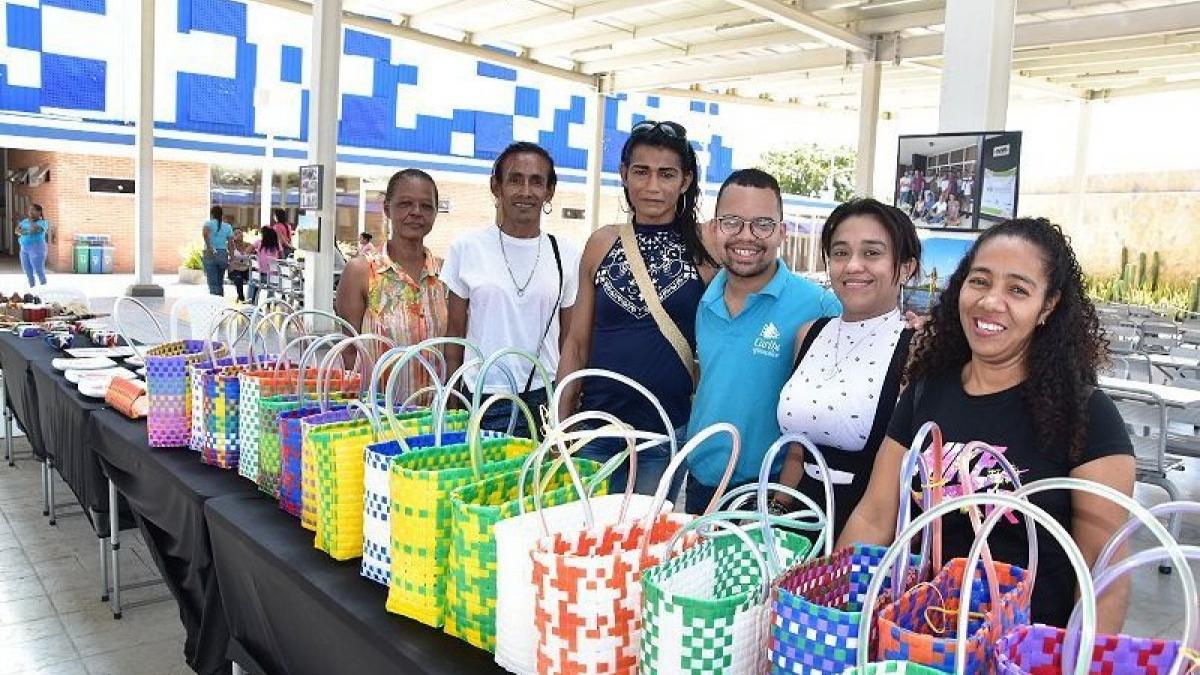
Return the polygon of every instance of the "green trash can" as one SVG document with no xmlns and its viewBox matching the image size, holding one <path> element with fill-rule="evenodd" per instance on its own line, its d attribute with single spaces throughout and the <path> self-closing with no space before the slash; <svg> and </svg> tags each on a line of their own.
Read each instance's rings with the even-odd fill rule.
<svg viewBox="0 0 1200 675">
<path fill-rule="evenodd" d="M 74 248 L 74 272 L 77 274 L 85 274 L 89 273 L 91 247 L 87 240 L 77 236 Z"/>
</svg>

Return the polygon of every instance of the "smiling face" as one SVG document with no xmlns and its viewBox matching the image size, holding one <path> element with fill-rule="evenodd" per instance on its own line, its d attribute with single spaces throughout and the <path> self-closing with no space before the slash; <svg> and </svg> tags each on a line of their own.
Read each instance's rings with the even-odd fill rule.
<svg viewBox="0 0 1200 675">
<path fill-rule="evenodd" d="M 405 176 L 397 180 L 390 199 L 384 206 L 384 210 L 392 225 L 392 237 L 399 239 L 408 239 L 420 242 L 430 232 L 437 217 L 437 203 L 434 194 L 434 184 L 418 176 Z"/>
<path fill-rule="evenodd" d="M 782 219 L 778 196 L 770 189 L 733 184 L 727 186 L 721 194 L 715 210 L 717 223 L 709 224 L 714 233 L 717 250 L 729 275 L 751 278 L 774 273 L 779 248 L 785 235 L 783 224 L 776 222 Z M 729 235 L 718 221 L 725 216 L 738 217 L 745 221 L 766 220 L 775 221 L 775 227 L 769 236 L 762 238 L 755 236 L 751 222 L 743 222 L 740 231 Z"/>
<path fill-rule="evenodd" d="M 638 223 L 643 224 L 668 224 L 674 221 L 678 199 L 690 186 L 693 176 L 682 169 L 682 160 L 679 154 L 670 148 L 641 144 L 631 150 L 628 164 L 620 166 L 620 172 Z"/>
<path fill-rule="evenodd" d="M 905 261 L 897 278 L 895 263 L 896 252 L 888 232 L 876 217 L 866 215 L 852 215 L 839 224 L 833 234 L 829 252 L 829 271 L 833 289 L 843 306 L 843 318 L 848 321 L 859 321 L 882 315 L 896 308 L 900 284 L 912 274 L 916 264 L 914 260 Z"/>
<path fill-rule="evenodd" d="M 1024 360 L 1038 324 L 1048 319 L 1057 304 L 1057 295 L 1047 296 L 1049 282 L 1046 273 L 1044 252 L 1037 246 L 1021 238 L 1001 235 L 988 240 L 979 247 L 960 292 L 958 306 L 962 329 L 965 333 L 974 358 L 993 363 L 1008 363 Z"/>
<path fill-rule="evenodd" d="M 499 169 L 500 175 L 493 178 L 491 182 L 492 192 L 499 202 L 502 215 L 502 222 L 512 225 L 532 225 L 540 223 L 543 204 L 553 198 L 554 189 L 549 183 L 550 166 L 543 156 L 530 152 L 518 152 L 506 158 Z"/>
</svg>

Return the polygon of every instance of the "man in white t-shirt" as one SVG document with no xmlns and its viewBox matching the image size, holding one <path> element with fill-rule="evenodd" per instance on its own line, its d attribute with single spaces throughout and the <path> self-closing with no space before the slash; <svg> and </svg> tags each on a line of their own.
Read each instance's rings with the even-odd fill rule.
<svg viewBox="0 0 1200 675">
<path fill-rule="evenodd" d="M 485 395 L 516 390 L 540 423 L 539 409 L 547 403 L 547 390 L 558 367 L 562 326 L 568 324 L 577 293 L 580 250 L 572 241 L 541 232 L 541 216 L 549 210 L 556 183 L 556 175 L 550 154 L 534 143 L 516 142 L 503 151 L 494 164 L 490 187 L 498 203 L 499 224 L 461 234 L 451 246 L 440 275 L 450 292 L 448 304 L 448 336 L 462 337 L 479 348 L 485 358 L 498 351 L 513 348 L 535 355 L 545 369 L 545 379 L 527 359 L 511 355 L 504 357 L 484 375 L 482 390 Z M 504 432 L 510 423 L 511 404 L 501 401 L 486 411 L 482 427 Z M 463 347 L 447 346 L 446 353 L 449 372 L 454 372 L 464 361 Z M 527 437 L 531 434 L 523 415 L 518 415 L 514 434 Z M 467 389 L 473 394 L 479 386 L 477 369 L 465 378 Z M 478 354 L 468 353 L 467 361 L 478 358 Z"/>
</svg>

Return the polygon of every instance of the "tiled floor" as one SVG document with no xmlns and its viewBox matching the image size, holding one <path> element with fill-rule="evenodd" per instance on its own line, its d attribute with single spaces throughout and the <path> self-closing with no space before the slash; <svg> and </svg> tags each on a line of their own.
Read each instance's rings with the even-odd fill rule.
<svg viewBox="0 0 1200 675">
<path fill-rule="evenodd" d="M 28 458 L 25 440 L 17 439 L 15 447 L 22 454 L 15 469 L 0 465 L 0 675 L 23 673 L 46 675 L 104 674 L 123 675 L 168 675 L 191 672 L 182 657 L 184 635 L 176 605 L 162 585 L 124 592 L 125 602 L 157 598 L 163 601 L 125 610 L 123 620 L 114 621 L 107 605 L 99 600 L 98 542 L 83 515 L 60 515 L 57 527 L 50 527 L 42 515 L 38 464 Z M 1144 569 L 1135 574 L 1134 596 L 1125 631 L 1136 636 L 1180 637 L 1182 626 L 1178 575 L 1161 575 L 1154 569 Z M 150 556 L 136 531 L 123 532 L 123 578 L 129 582 L 156 576 Z M 1200 463 L 1193 463 L 1176 476 L 1185 499 L 1200 499 Z M 68 488 L 56 476 L 61 513 L 79 512 Z M 1161 490 L 1139 486 L 1137 497 L 1147 505 L 1166 500 Z M 1181 538 L 1188 543 L 1200 543 L 1200 522 L 1186 523 Z M 1150 544 L 1148 534 L 1136 537 L 1139 549 Z M 1200 563 L 1192 566 L 1200 576 Z"/>
</svg>

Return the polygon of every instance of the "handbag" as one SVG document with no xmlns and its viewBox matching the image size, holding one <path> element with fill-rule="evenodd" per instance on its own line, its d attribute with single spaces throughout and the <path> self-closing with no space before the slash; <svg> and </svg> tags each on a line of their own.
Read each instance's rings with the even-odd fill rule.
<svg viewBox="0 0 1200 675">
<path fill-rule="evenodd" d="M 132 380 L 114 376 L 110 381 L 104 397 L 106 403 L 125 416 L 131 419 L 139 419 L 147 416 L 149 409 L 149 399 L 147 395 L 146 384 L 139 380 Z"/>
<path fill-rule="evenodd" d="M 278 358 L 273 368 L 253 368 L 241 374 L 239 404 L 238 429 L 240 448 L 238 474 L 257 483 L 259 463 L 258 459 L 259 435 L 262 414 L 259 404 L 263 398 L 286 393 L 293 390 L 301 373 L 309 374 L 305 369 L 301 369 L 287 357 L 291 347 L 304 341 L 315 339 L 311 336 L 303 336 L 289 344 L 283 344 L 283 331 L 267 319 L 285 319 L 287 315 L 281 311 L 269 311 L 259 320 L 259 313 L 262 307 L 258 306 L 251 318 L 251 340 L 258 341 L 263 327 L 275 328 L 279 336 Z"/>
<path fill-rule="evenodd" d="M 697 446 L 716 434 L 729 434 L 733 447 L 726 471 L 706 512 L 712 510 L 728 485 L 740 448 L 740 438 L 734 426 L 720 422 L 698 432 L 672 459 L 656 491 L 653 504 L 645 519 L 557 533 L 541 538 L 532 553 L 537 643 L 536 665 L 538 673 L 597 672 L 630 672 L 637 667 L 641 636 L 642 572 L 662 562 L 669 542 L 694 517 L 680 513 L 664 513 L 662 509 L 675 472 Z"/>
<path fill-rule="evenodd" d="M 163 344 L 149 349 L 145 354 L 147 391 L 150 403 L 146 422 L 150 447 L 175 447 L 188 445 L 192 436 L 193 389 L 190 374 L 191 365 L 203 362 L 207 357 L 207 344 L 202 340 L 181 340 Z M 216 358 L 224 358 L 228 353 L 224 345 L 219 345 L 212 350 Z"/>
<path fill-rule="evenodd" d="M 994 649 L 996 672 L 1000 675 L 1046 675 L 1067 672 L 1070 668 L 1063 658 L 1064 654 L 1089 654 L 1087 659 L 1076 659 L 1075 668 L 1084 667 L 1088 673 L 1119 673 L 1131 675 L 1159 675 L 1171 672 L 1188 672 L 1187 661 L 1191 661 L 1191 670 L 1200 664 L 1200 655 L 1185 647 L 1195 643 L 1197 635 L 1195 614 L 1199 613 L 1194 577 L 1189 566 L 1176 567 L 1182 571 L 1184 608 L 1193 608 L 1182 640 L 1140 638 L 1122 634 L 1095 636 L 1093 648 L 1080 650 L 1080 624 L 1088 620 L 1081 617 L 1082 598 L 1077 604 L 1066 629 L 1038 624 L 1017 627 L 999 640 Z M 1114 565 L 1109 565 L 1112 556 L 1125 542 L 1140 522 L 1140 516 L 1135 514 L 1104 548 L 1093 567 L 1095 593 L 1100 594 L 1120 576 L 1144 565 L 1169 561 L 1178 566 L 1181 558 L 1200 561 L 1200 546 L 1179 546 L 1173 539 L 1168 545 L 1139 552 Z M 1184 501 L 1161 504 L 1148 510 L 1150 517 L 1161 518 L 1173 514 L 1200 513 L 1200 504 Z"/>
</svg>

